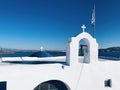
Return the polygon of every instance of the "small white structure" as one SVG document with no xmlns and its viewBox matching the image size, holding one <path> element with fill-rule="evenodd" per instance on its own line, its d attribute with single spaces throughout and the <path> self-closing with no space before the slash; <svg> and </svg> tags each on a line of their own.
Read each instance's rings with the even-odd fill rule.
<svg viewBox="0 0 120 90">
<path fill-rule="evenodd" d="M 40 50 L 41 51 L 43 51 L 43 47 L 41 45 Z"/>
<path fill-rule="evenodd" d="M 5 58 L 5 57 L 1 59 L 0 66 L 0 90 L 120 90 L 120 69 L 120 61 L 114 61 L 99 59 L 98 61 L 98 45 L 95 38 L 91 38 L 93 37 L 85 31 L 85 24 L 81 27 L 83 28 L 83 32 L 75 37 L 72 37 L 69 41 L 67 47 L 67 53 L 66 57 L 49 57 L 45 58 L 29 57 L 22 57 Z M 84 57 L 78 55 L 79 51 L 79 41 L 83 39 L 86 42 L 87 46 L 84 52 Z M 38 63 L 41 61 L 50 61 L 46 63 Z M 32 64 L 27 62 L 32 62 L 38 62 L 37 64 L 35 63 Z M 19 62 L 21 62 L 26 62 L 23 64 Z M 63 63 L 64 60 L 64 62 L 66 61 L 68 63 Z M 61 63 L 56 62 L 59 61 L 61 61 Z M 52 63 L 49 62 L 52 61 Z"/>
<path fill-rule="evenodd" d="M 80 40 L 82 40 L 83 39 L 86 43 L 88 48 L 86 49 L 88 49 L 86 53 L 85 52 L 84 62 L 88 63 L 92 62 L 90 63 L 95 62 L 99 61 L 98 60 L 98 45 L 96 41 L 96 39 L 92 38 L 92 36 L 86 32 L 84 31 L 86 27 L 85 26 L 84 24 L 81 28 L 83 28 L 83 32 L 75 37 L 73 37 L 69 40 L 67 48 L 67 60 L 68 64 L 72 65 L 78 63 L 79 55 L 79 44 Z"/>
</svg>

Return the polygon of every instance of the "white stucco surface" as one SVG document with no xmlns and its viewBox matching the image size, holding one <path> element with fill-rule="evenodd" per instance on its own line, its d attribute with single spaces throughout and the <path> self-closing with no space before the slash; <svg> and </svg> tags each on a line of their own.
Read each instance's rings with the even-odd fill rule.
<svg viewBox="0 0 120 90">
<path fill-rule="evenodd" d="M 2 56 L 1 61 L 65 61 L 65 58 L 67 57 L 63 56 L 59 56 L 57 57 L 45 57 L 41 58 L 37 57 L 3 57 Z"/>
<path fill-rule="evenodd" d="M 70 90 L 81 90 L 79 89 L 86 90 L 120 90 L 120 85 L 119 87 L 120 79 L 120 70 L 119 72 L 120 65 L 120 61 L 112 61 L 108 60 L 104 61 L 101 60 L 95 63 L 89 63 L 91 64 L 85 63 L 81 63 L 83 58 L 84 57 L 80 57 L 80 62 L 77 63 L 76 66 L 72 66 L 64 65 L 59 63 L 49 64 L 40 64 L 36 65 L 32 64 L 33 65 L 29 65 L 23 64 L 25 65 L 17 64 L 8 64 L 4 63 L 0 64 L 0 81 L 7 81 L 7 90 L 32 90 L 38 85 L 43 82 L 51 80 L 58 80 L 62 81 L 67 84 L 70 88 Z M 112 87 L 105 87 L 104 85 L 104 81 L 108 79 L 111 79 L 112 81 Z"/>
</svg>

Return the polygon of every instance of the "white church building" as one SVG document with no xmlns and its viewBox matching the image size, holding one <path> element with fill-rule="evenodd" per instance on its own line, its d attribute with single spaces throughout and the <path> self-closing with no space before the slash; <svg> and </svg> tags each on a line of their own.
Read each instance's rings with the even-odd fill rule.
<svg viewBox="0 0 120 90">
<path fill-rule="evenodd" d="M 2 57 L 0 63 L 0 90 L 120 90 L 120 61 L 114 61 L 108 60 L 98 59 L 98 44 L 95 38 L 94 38 L 88 33 L 84 31 L 85 27 L 84 25 L 82 26 L 83 32 L 81 33 L 75 37 L 73 37 L 69 40 L 67 45 L 66 56 L 52 57 L 41 58 L 35 57 Z M 27 64 L 13 63 L 17 61 L 29 61 L 27 62 L 34 61 L 62 61 L 60 62 L 66 61 L 66 63 L 53 63 L 33 64 Z M 84 50 L 84 56 L 79 56 L 79 48 L 81 39 L 85 41 L 87 46 Z"/>
</svg>

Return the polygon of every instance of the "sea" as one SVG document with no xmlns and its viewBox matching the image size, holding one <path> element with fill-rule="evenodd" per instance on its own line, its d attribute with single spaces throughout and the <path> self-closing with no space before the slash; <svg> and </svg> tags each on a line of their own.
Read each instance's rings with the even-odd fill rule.
<svg viewBox="0 0 120 90">
<path fill-rule="evenodd" d="M 120 51 L 116 51 L 118 52 L 99 52 L 99 58 L 105 59 L 116 60 L 120 60 Z"/>
<path fill-rule="evenodd" d="M 0 57 L 29 57 L 27 56 L 34 57 L 52 57 L 55 56 L 53 57 L 58 56 L 64 56 L 67 54 L 64 52 L 57 51 L 59 52 L 55 51 L 56 52 L 50 51 L 40 51 L 38 52 L 17 52 L 9 54 L 0 54 Z M 120 60 L 120 51 L 118 52 L 99 52 L 99 58 L 104 59 L 108 59 L 113 60 L 117 61 L 115 60 Z"/>
</svg>

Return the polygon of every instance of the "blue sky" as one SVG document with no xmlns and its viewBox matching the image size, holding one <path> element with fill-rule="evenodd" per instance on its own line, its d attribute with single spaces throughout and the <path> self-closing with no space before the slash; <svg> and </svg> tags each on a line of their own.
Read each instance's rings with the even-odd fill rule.
<svg viewBox="0 0 120 90">
<path fill-rule="evenodd" d="M 83 31 L 80 28 L 83 23 L 87 26 L 86 31 L 92 34 L 91 18 L 94 1 L 94 0 L 0 0 L 0 46 L 5 48 L 26 49 L 38 49 L 42 46 L 46 49 L 55 49 L 53 50 L 65 49 L 66 47 L 67 42 L 69 38 L 78 34 Z M 99 44 L 99 48 L 104 48 L 114 46 L 120 46 L 120 9 L 119 11 L 120 5 L 120 1 L 118 0 L 95 0 L 96 7 L 96 37 Z"/>
</svg>

